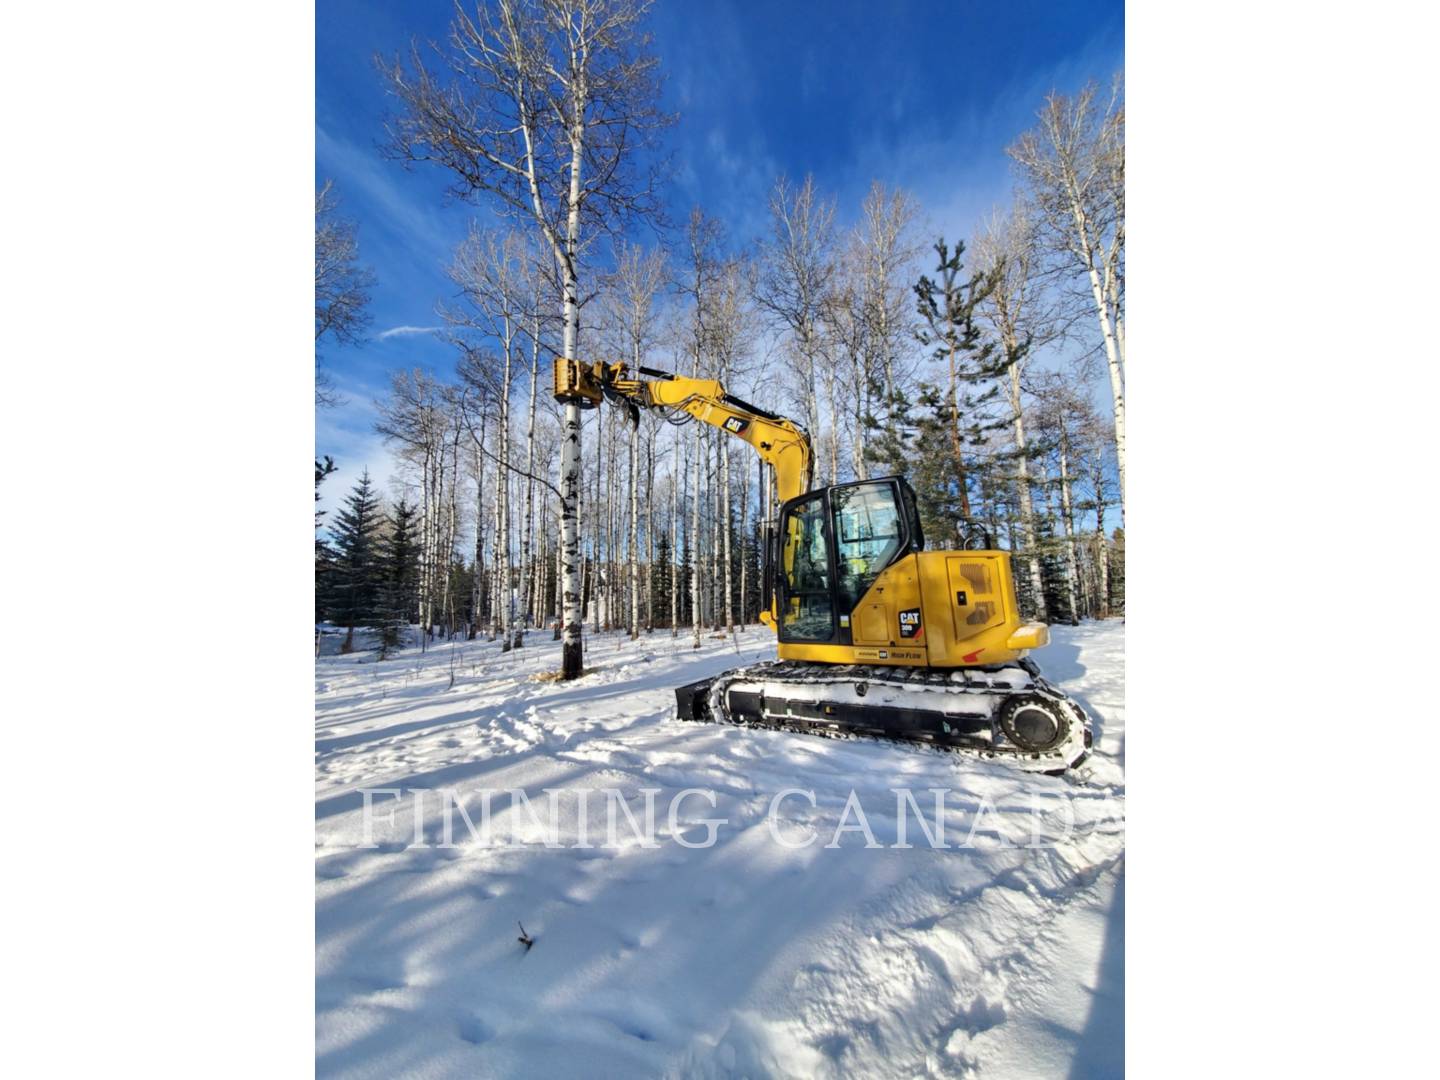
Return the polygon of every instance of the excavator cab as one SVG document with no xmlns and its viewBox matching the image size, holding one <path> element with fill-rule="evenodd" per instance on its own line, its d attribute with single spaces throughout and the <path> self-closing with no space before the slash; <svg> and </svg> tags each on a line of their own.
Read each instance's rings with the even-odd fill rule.
<svg viewBox="0 0 1440 1080">
<path fill-rule="evenodd" d="M 851 615 L 880 575 L 909 553 L 923 550 L 924 540 L 913 490 L 903 477 L 888 477 L 817 489 L 785 502 L 767 545 L 766 581 L 781 642 L 851 644 Z"/>
<path fill-rule="evenodd" d="M 1048 641 L 1048 628 L 1020 618 L 1008 551 L 926 551 L 915 493 L 904 477 L 894 476 L 816 489 L 786 501 L 768 537 L 765 579 L 770 603 L 769 620 L 777 630 L 780 658 L 837 664 L 876 663 L 885 665 L 948 669 L 1012 663 Z"/>
</svg>

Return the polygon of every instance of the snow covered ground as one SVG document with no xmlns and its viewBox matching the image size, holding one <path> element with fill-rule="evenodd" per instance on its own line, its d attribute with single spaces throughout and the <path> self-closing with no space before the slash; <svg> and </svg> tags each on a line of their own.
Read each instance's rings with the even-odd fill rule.
<svg viewBox="0 0 1440 1080">
<path fill-rule="evenodd" d="M 567 685 L 533 678 L 559 666 L 558 643 L 532 632 L 524 649 L 503 656 L 491 642 L 445 644 L 385 661 L 328 655 L 317 660 L 317 1056 L 321 1076 L 1106 1077 L 1123 1075 L 1124 943 L 1124 719 L 1123 624 L 1053 628 L 1051 646 L 1034 654 L 1046 674 L 1083 702 L 1096 720 L 1096 752 L 1075 778 L 1050 778 L 925 750 L 674 721 L 672 687 L 775 654 L 772 634 L 759 628 L 691 650 L 688 637 L 590 638 L 586 677 Z M 945 849 L 931 845 L 921 827 L 936 825 L 934 788 L 942 790 Z M 472 834 L 455 801 L 479 830 L 484 790 L 492 792 L 490 836 Z M 643 833 L 646 788 L 656 804 L 653 843 Z M 547 790 L 556 791 L 556 834 L 546 837 Z M 914 793 L 902 817 L 895 788 Z M 615 845 L 607 843 L 607 811 L 616 817 Z M 908 847 L 896 847 L 903 816 Z M 524 791 L 531 813 L 508 792 Z M 520 922 L 535 944 L 519 943 Z"/>
</svg>

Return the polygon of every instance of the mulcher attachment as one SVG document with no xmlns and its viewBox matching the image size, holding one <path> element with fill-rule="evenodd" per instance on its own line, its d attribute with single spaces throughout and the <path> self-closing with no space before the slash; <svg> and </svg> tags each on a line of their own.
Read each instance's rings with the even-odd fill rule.
<svg viewBox="0 0 1440 1080">
<path fill-rule="evenodd" d="M 676 689 L 678 719 L 771 727 L 830 736 L 870 736 L 894 741 L 923 743 L 970 756 L 1004 761 L 1027 771 L 1061 772 L 1080 763 L 1092 742 L 1088 719 L 1080 706 L 1047 681 L 1030 660 L 1010 664 L 950 671 L 917 671 L 881 666 L 808 664 L 794 661 L 772 662 L 739 669 Z"/>
<path fill-rule="evenodd" d="M 677 701 L 677 719 L 689 721 L 711 722 L 712 718 L 709 711 L 708 700 L 709 691 L 714 679 L 705 679 L 675 689 Z"/>
</svg>

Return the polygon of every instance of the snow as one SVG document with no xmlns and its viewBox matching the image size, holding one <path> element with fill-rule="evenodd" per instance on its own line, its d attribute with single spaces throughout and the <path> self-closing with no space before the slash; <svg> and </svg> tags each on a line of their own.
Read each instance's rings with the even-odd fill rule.
<svg viewBox="0 0 1440 1080">
<path fill-rule="evenodd" d="M 1044 1076 L 1097 1077 L 1123 1074 L 1124 720 L 1123 623 L 1052 627 L 1052 644 L 1032 654 L 1048 677 L 1082 702 L 1096 722 L 1095 753 L 1074 777 L 1047 777 L 923 749 L 673 721 L 674 687 L 774 655 L 773 635 L 760 627 L 692 650 L 689 634 L 590 638 L 586 677 L 568 684 L 534 678 L 559 667 L 559 645 L 542 632 L 508 655 L 487 641 L 446 643 L 377 663 L 371 654 L 317 658 L 317 1071 L 324 1076 Z M 472 834 L 453 800 L 480 826 L 481 791 L 493 792 L 490 836 Z M 942 790 L 945 849 L 927 842 L 937 823 L 934 789 Z M 648 788 L 656 808 L 653 839 L 631 825 L 643 821 Z M 521 922 L 535 945 L 518 943 Z"/>
</svg>

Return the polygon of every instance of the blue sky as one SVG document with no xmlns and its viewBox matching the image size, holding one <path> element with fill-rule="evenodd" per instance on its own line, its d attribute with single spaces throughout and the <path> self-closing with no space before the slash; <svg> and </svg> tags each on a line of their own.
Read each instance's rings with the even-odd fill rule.
<svg viewBox="0 0 1440 1080">
<path fill-rule="evenodd" d="M 838 199 L 837 220 L 849 223 L 873 179 L 908 188 L 921 204 L 931 234 L 968 237 L 982 213 L 1008 201 L 1012 180 L 1003 147 L 1028 125 L 1047 90 L 1073 91 L 1090 78 L 1104 81 L 1123 66 L 1123 4 L 1117 0 L 953 0 L 765 2 L 761 0 L 658 0 L 650 24 L 665 80 L 665 106 L 680 118 L 663 136 L 676 168 L 664 202 L 676 221 L 697 203 L 725 222 L 735 243 L 749 242 L 765 228 L 766 196 L 777 175 L 814 173 L 821 191 Z M 452 9 L 448 0 L 318 0 L 316 11 L 316 183 L 333 178 L 345 215 L 358 222 L 361 258 L 375 269 L 370 340 L 358 347 L 324 347 L 324 359 L 350 404 L 317 416 L 317 453 L 331 453 L 344 471 L 325 486 L 348 487 L 365 464 L 384 485 L 390 470 L 389 456 L 372 430 L 371 399 L 383 391 L 388 370 L 419 365 L 449 375 L 454 355 L 428 334 L 402 329 L 436 326 L 435 305 L 454 292 L 443 271 L 469 220 L 490 215 L 486 208 L 445 201 L 446 177 L 436 167 L 409 172 L 377 150 L 389 106 L 371 57 L 407 49 L 410 39 L 443 39 Z"/>
</svg>

